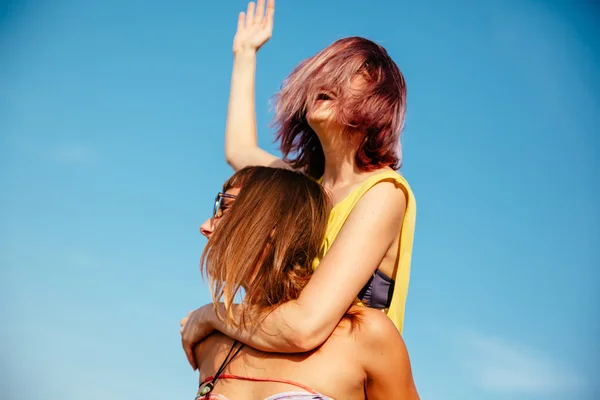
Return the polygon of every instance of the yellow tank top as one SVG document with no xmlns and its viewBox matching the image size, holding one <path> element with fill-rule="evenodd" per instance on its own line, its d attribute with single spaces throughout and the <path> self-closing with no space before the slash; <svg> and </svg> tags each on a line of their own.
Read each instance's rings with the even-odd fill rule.
<svg viewBox="0 0 600 400">
<path fill-rule="evenodd" d="M 396 273 L 392 278 L 395 282 L 390 307 L 385 312 L 402 334 L 406 299 L 408 291 L 412 250 L 416 215 L 416 204 L 414 195 L 407 182 L 401 175 L 394 171 L 386 171 L 368 178 L 362 183 L 344 199 L 333 207 L 330 215 L 325 237 L 319 257 L 314 260 L 313 268 L 317 268 L 320 262 L 331 246 L 354 207 L 366 192 L 376 184 L 383 181 L 393 181 L 396 186 L 404 191 L 406 198 L 406 208 L 401 232 L 398 239 L 400 242 L 398 255 L 394 269 Z M 358 298 L 356 303 L 360 304 Z"/>
</svg>

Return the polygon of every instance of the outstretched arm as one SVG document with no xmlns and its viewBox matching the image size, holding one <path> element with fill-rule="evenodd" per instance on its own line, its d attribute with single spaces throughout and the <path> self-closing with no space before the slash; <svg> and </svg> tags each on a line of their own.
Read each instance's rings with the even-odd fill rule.
<svg viewBox="0 0 600 400">
<path fill-rule="evenodd" d="M 312 350 L 326 341 L 369 278 L 378 267 L 390 246 L 397 238 L 403 220 L 406 203 L 404 192 L 393 183 L 382 182 L 377 184 L 366 193 L 354 208 L 336 239 L 298 299 L 282 304 L 264 318 L 259 325 L 249 329 L 235 329 L 220 322 L 217 318 L 212 304 L 206 306 L 193 312 L 182 323 L 182 342 L 190 363 L 194 366 L 192 346 L 214 329 L 262 351 L 292 353 Z"/>
<path fill-rule="evenodd" d="M 259 0 L 255 8 L 254 2 L 249 3 L 247 13 L 241 12 L 238 18 L 238 24 L 233 46 L 234 59 L 225 136 L 225 156 L 228 163 L 235 171 L 250 165 L 277 166 L 282 167 L 286 165 L 283 161 L 258 147 L 255 108 L 255 77 L 257 52 L 262 45 L 268 41 L 272 34 L 274 13 L 274 0 L 268 0 L 265 13 L 265 0 Z"/>
</svg>

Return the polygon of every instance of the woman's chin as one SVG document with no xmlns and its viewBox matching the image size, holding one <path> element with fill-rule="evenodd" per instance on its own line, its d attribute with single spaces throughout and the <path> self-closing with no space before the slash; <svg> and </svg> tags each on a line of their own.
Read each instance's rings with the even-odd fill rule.
<svg viewBox="0 0 600 400">
<path fill-rule="evenodd" d="M 319 113 L 318 112 L 307 116 L 307 121 L 310 127 L 316 132 L 326 130 L 331 128 L 333 123 L 331 115 L 328 113 Z"/>
</svg>

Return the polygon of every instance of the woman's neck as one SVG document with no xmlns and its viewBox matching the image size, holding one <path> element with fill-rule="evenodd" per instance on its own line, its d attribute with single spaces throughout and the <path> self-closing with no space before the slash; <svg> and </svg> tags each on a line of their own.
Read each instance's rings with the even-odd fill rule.
<svg viewBox="0 0 600 400">
<path fill-rule="evenodd" d="M 356 153 L 362 139 L 362 135 L 356 135 L 349 139 L 347 134 L 340 132 L 335 134 L 319 135 L 325 158 L 325 164 L 322 182 L 323 186 L 330 188 L 337 186 L 352 185 L 363 172 L 356 165 Z"/>
</svg>

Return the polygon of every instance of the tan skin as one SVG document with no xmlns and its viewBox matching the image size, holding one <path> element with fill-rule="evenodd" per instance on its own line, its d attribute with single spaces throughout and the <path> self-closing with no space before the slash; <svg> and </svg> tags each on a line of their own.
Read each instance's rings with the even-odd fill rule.
<svg viewBox="0 0 600 400">
<path fill-rule="evenodd" d="M 318 350 L 305 353 L 286 354 L 282 353 L 265 353 L 246 346 L 230 364 L 224 373 L 248 377 L 285 379 L 300 383 L 334 399 L 362 400 L 366 398 L 374 400 L 415 400 L 419 398 L 413 380 L 408 354 L 402 338 L 388 317 L 376 310 L 360 307 L 362 320 L 351 332 L 351 324 L 344 319 L 335 330 L 333 334 Z M 249 400 L 264 399 L 276 393 L 291 391 L 305 391 L 292 385 L 272 382 L 254 382 L 231 379 L 224 379 L 217 384 L 215 392 L 237 400 Z M 232 339 L 220 333 L 216 333 L 201 342 L 195 349 L 195 356 L 199 363 L 200 381 L 215 374 L 233 343 Z"/>
<path fill-rule="evenodd" d="M 197 368 L 193 347 L 215 329 L 261 351 L 290 353 L 310 351 L 323 344 L 334 330 L 376 268 L 388 276 L 393 276 L 399 245 L 398 240 L 406 207 L 405 193 L 393 183 L 385 181 L 377 184 L 366 193 L 354 208 L 334 242 L 298 299 L 282 304 L 265 318 L 259 329 L 249 330 L 237 329 L 227 326 L 217 319 L 213 304 L 207 305 L 189 313 L 181 322 L 182 344 L 192 368 Z M 257 143 L 254 95 L 256 56 L 258 49 L 271 37 L 274 12 L 274 0 L 259 0 L 256 7 L 253 2 L 249 4 L 247 13 L 240 13 L 233 49 L 234 59 L 225 143 L 226 160 L 236 171 L 250 164 L 291 168 L 284 161 L 259 148 Z M 334 120 L 332 110 L 335 106 L 335 94 L 331 100 L 321 100 L 308 110 L 307 120 L 320 139 L 325 155 L 325 169 L 322 183 L 337 204 L 365 180 L 390 168 L 369 172 L 359 170 L 354 162 L 360 136 L 354 141 L 342 140 L 343 127 Z M 360 81 L 355 80 L 352 85 L 360 89 Z"/>
<path fill-rule="evenodd" d="M 367 398 L 375 400 L 419 400 L 414 383 L 408 354 L 403 339 L 389 318 L 379 311 L 362 307 L 353 307 L 353 311 L 359 312 L 360 319 L 353 327 L 347 319 L 342 320 L 325 343 L 316 350 L 304 353 L 287 354 L 262 352 L 246 345 L 223 373 L 255 378 L 284 379 L 300 383 L 330 397 L 338 399 L 361 400 Z M 277 393 L 304 390 L 295 386 L 276 382 L 255 382 L 225 378 L 219 382 L 213 391 L 231 399 L 242 400 L 263 399 Z M 209 336 L 194 348 L 194 355 L 199 364 L 200 382 L 215 374 L 229 351 L 234 340 L 218 332 Z M 209 239 L 220 222 L 220 218 L 211 218 L 201 225 L 200 232 Z M 235 200 L 225 198 L 222 207 L 223 216 Z M 239 195 L 240 188 L 231 188 L 226 194 Z"/>
<path fill-rule="evenodd" d="M 220 218 L 208 218 L 200 227 L 200 233 L 208 239 L 211 237 L 214 231 L 219 224 Z M 222 201 L 221 206 L 221 210 L 224 215 L 235 200 L 225 197 Z M 230 188 L 224 193 L 227 194 L 236 196 L 240 193 L 240 188 Z"/>
</svg>

